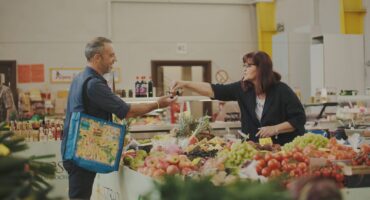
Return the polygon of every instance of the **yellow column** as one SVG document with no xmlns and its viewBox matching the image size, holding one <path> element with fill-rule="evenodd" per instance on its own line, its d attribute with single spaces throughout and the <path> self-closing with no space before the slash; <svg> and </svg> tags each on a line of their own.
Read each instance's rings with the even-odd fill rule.
<svg viewBox="0 0 370 200">
<path fill-rule="evenodd" d="M 364 17 L 366 13 L 366 9 L 363 8 L 362 0 L 340 0 L 340 12 L 341 32 L 344 34 L 363 34 L 364 30 Z"/>
<path fill-rule="evenodd" d="M 275 20 L 275 2 L 257 2 L 256 5 L 257 24 L 258 38 L 258 46 L 259 50 L 264 51 L 270 55 L 271 57 L 272 55 L 272 36 L 276 33 Z"/>
</svg>

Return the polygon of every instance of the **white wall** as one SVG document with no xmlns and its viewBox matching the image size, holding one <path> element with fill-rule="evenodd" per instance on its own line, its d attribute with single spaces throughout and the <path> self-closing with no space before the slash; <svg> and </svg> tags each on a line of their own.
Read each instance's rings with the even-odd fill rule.
<svg viewBox="0 0 370 200">
<path fill-rule="evenodd" d="M 291 88 L 296 89 L 301 91 L 301 97 L 302 102 L 308 102 L 310 94 L 310 51 L 311 39 L 309 34 L 305 33 L 297 33 L 289 32 L 291 33 L 283 32 L 285 33 L 280 33 L 273 36 L 273 61 L 275 70 L 282 74 L 282 80 L 288 84 Z"/>
<path fill-rule="evenodd" d="M 340 23 L 339 0 L 276 0 L 276 22 L 285 24 L 285 32 L 291 33 L 292 32 L 304 32 L 309 33 L 313 36 L 328 34 L 340 34 Z M 365 29 L 364 34 L 364 38 L 365 58 L 363 62 L 370 61 L 370 0 L 363 0 L 363 4 L 367 11 L 364 24 Z M 365 82 L 368 88 L 370 85 L 370 65 L 366 69 L 366 78 Z M 320 81 L 315 79 L 315 75 L 312 81 Z M 293 17 L 292 13 L 296 13 Z M 315 90 L 315 88 L 311 88 L 311 90 Z M 360 72 L 362 73 L 362 68 Z"/>
<path fill-rule="evenodd" d="M 81 67 L 85 66 L 84 49 L 86 42 L 94 36 L 107 36 L 107 2 L 99 0 L 66 0 L 62 1 L 54 0 L 34 0 L 30 1 L 16 0 L 0 0 L 0 59 L 15 59 L 18 64 L 41 63 L 45 64 L 45 83 L 41 84 L 17 84 L 20 89 L 39 88 L 44 88 L 46 84 L 49 84 L 49 67 Z M 52 90 L 67 89 L 69 84 L 55 84 L 50 86 Z"/>
<path fill-rule="evenodd" d="M 285 27 L 285 31 L 288 32 L 292 31 L 299 27 L 310 25 L 314 25 L 314 0 L 276 0 L 276 23 L 283 23 Z"/>
<path fill-rule="evenodd" d="M 316 35 L 320 35 L 324 33 L 340 33 L 340 23 L 339 0 L 276 0 L 276 22 L 285 24 L 285 31 L 289 32 L 297 30 L 307 30 L 308 32 L 312 32 Z"/>
<path fill-rule="evenodd" d="M 136 75 L 139 74 L 149 75 L 150 71 L 150 60 L 212 60 L 212 79 L 217 69 L 224 69 L 228 71 L 232 81 L 240 80 L 241 64 L 241 57 L 244 53 L 257 49 L 257 42 L 254 7 L 243 5 L 197 4 L 188 4 L 124 3 L 120 2 L 112 4 L 112 37 L 116 44 L 118 54 L 121 66 L 123 66 L 124 76 L 128 81 L 128 83 L 132 83 Z M 187 43 L 187 54 L 180 54 L 176 52 L 176 47 L 177 43 Z M 130 87 L 127 84 L 122 87 Z"/>
<path fill-rule="evenodd" d="M 241 57 L 244 53 L 257 49 L 257 42 L 254 6 L 245 4 L 241 1 L 232 1 L 228 4 L 214 3 L 205 0 L 200 4 L 187 3 L 183 4 L 175 3 L 130 3 L 117 1 L 99 0 L 63 0 L 34 0 L 30 1 L 14 0 L 0 0 L 0 60 L 16 59 L 18 64 L 41 63 L 45 64 L 45 84 L 17 84 L 20 89 L 44 88 L 47 84 L 52 91 L 69 88 L 69 84 L 49 84 L 49 67 L 84 67 L 86 63 L 83 52 L 86 42 L 96 36 L 110 36 L 113 40 L 118 59 L 116 66 L 121 67 L 122 82 L 116 85 L 116 88 L 132 88 L 134 80 L 137 74 L 150 75 L 150 60 L 157 59 L 173 60 L 177 59 L 186 60 L 212 60 L 213 74 L 219 69 L 227 69 L 232 81 L 240 79 L 241 63 Z M 188 54 L 176 54 L 176 45 L 179 41 L 187 43 L 188 49 Z"/>
</svg>

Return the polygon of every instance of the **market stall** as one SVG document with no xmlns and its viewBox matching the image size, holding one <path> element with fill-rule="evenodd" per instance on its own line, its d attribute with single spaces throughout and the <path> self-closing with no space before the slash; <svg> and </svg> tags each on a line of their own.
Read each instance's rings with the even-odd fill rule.
<svg viewBox="0 0 370 200">
<path fill-rule="evenodd" d="M 317 134 L 309 133 L 299 137 L 283 146 L 269 144 L 248 142 L 235 138 L 214 136 L 207 131 L 207 124 L 205 118 L 197 120 L 197 125 L 194 129 L 186 130 L 186 124 L 179 124 L 183 129 L 188 131 L 192 134 L 179 131 L 170 134 L 158 135 L 144 141 L 137 140 L 131 150 L 126 150 L 123 155 L 123 162 L 125 166 L 121 166 L 119 171 L 109 174 L 99 174 L 95 182 L 93 196 L 99 198 L 134 200 L 139 199 L 154 188 L 153 180 L 161 180 L 164 175 L 173 175 L 192 178 L 209 177 L 214 185 L 227 185 L 237 180 L 258 180 L 264 182 L 268 182 L 279 179 L 280 183 L 286 187 L 295 180 L 304 177 L 312 176 L 313 177 L 328 178 L 334 181 L 345 199 L 368 199 L 370 195 L 368 188 L 370 168 L 369 158 L 370 146 L 364 142 L 355 147 L 342 144 L 334 138 L 329 139 Z"/>
</svg>

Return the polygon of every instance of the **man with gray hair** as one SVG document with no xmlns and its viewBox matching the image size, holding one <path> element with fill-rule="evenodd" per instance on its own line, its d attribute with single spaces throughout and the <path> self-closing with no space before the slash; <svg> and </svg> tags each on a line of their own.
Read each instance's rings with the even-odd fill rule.
<svg viewBox="0 0 370 200">
<path fill-rule="evenodd" d="M 122 119 L 126 118 L 139 116 L 149 112 L 155 109 L 166 107 L 177 99 L 169 96 L 159 97 L 158 101 L 152 103 L 130 104 L 126 103 L 111 91 L 103 75 L 110 72 L 114 63 L 116 62 L 116 57 L 111 40 L 103 37 L 96 37 L 87 44 L 85 50 L 85 54 L 88 64 L 84 71 L 77 75 L 72 82 L 70 87 L 66 112 L 65 124 L 62 139 L 61 150 L 62 148 L 63 165 L 69 176 L 69 198 L 74 199 L 90 199 L 94 180 L 96 173 L 79 167 L 69 160 L 64 160 L 64 155 L 66 146 L 65 141 L 68 134 L 71 116 L 73 112 L 83 112 L 92 116 L 111 121 L 113 114 Z"/>
</svg>

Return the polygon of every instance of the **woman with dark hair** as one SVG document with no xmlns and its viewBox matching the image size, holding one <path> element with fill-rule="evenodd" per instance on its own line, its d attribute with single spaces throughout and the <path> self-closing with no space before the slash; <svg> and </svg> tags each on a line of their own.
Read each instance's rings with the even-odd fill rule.
<svg viewBox="0 0 370 200">
<path fill-rule="evenodd" d="M 224 85 L 220 84 L 213 84 L 201 82 L 177 81 L 173 83 L 172 89 L 173 94 L 178 88 L 184 88 L 212 98 L 223 101 L 237 101 L 241 111 L 241 117 L 242 131 L 249 136 L 249 140 L 257 142 L 259 138 L 271 137 L 274 143 L 282 145 L 291 141 L 297 136 L 303 134 L 305 130 L 304 127 L 306 120 L 304 109 L 298 98 L 289 86 L 280 81 L 281 77 L 278 73 L 273 71 L 273 66 L 269 55 L 261 51 L 246 54 L 243 58 L 244 68 L 244 75 L 242 80 L 240 81 Z"/>
</svg>

